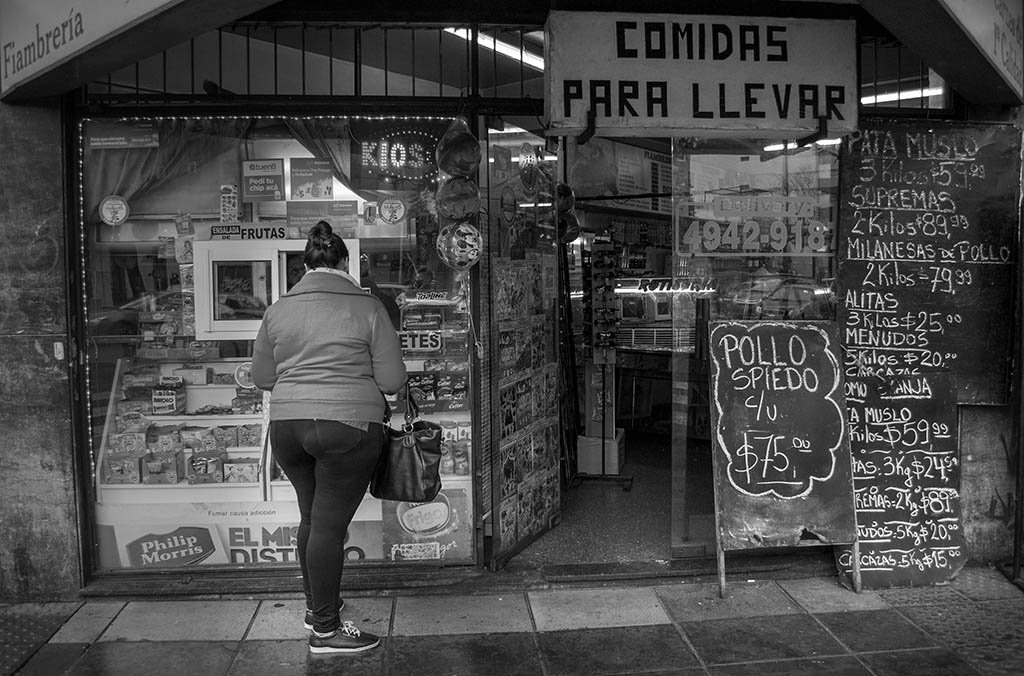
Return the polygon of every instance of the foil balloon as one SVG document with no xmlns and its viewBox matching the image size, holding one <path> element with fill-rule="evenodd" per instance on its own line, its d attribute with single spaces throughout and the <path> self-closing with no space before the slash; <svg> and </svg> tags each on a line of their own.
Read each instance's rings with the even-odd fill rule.
<svg viewBox="0 0 1024 676">
<path fill-rule="evenodd" d="M 572 241 L 579 237 L 581 230 L 580 222 L 574 211 L 566 213 L 558 214 L 557 219 L 558 226 L 557 227 L 558 240 L 562 243 L 567 243 Z"/>
<path fill-rule="evenodd" d="M 524 188 L 528 194 L 533 194 L 537 191 L 540 174 L 539 159 L 536 149 L 529 143 L 524 143 L 520 146 L 519 159 L 519 165 L 520 179 Z"/>
<path fill-rule="evenodd" d="M 482 243 L 480 234 L 476 227 L 467 221 L 455 221 L 441 228 L 436 241 L 436 248 L 439 256 L 446 265 L 456 270 L 467 270 L 479 261 Z"/>
<path fill-rule="evenodd" d="M 555 194 L 555 203 L 557 214 L 566 214 L 574 211 L 575 203 L 575 195 L 572 187 L 565 183 L 559 183 L 556 185 Z"/>
<path fill-rule="evenodd" d="M 460 117 L 452 122 L 439 141 L 436 148 L 436 159 L 437 165 L 442 171 L 451 176 L 462 177 L 470 177 L 477 173 L 481 160 L 481 149 L 478 141 L 471 132 L 465 119 Z"/>
<path fill-rule="evenodd" d="M 454 177 L 445 181 L 437 191 L 436 199 L 438 215 L 453 221 L 463 220 L 473 217 L 479 212 L 480 202 L 479 190 L 475 182 L 467 178 L 459 177 Z"/>
</svg>

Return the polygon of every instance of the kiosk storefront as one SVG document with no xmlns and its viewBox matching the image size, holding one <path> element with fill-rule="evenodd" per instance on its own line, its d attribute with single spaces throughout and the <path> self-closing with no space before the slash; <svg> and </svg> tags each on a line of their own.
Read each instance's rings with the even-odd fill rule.
<svg viewBox="0 0 1024 676">
<path fill-rule="evenodd" d="M 264 309 L 287 290 L 305 228 L 323 217 L 351 242 L 352 269 L 392 310 L 425 413 L 447 430 L 446 493 L 430 506 L 363 503 L 350 536 L 348 556 L 366 571 L 403 565 L 451 573 L 538 555 L 565 534 L 556 562 L 579 563 L 613 538 L 576 538 L 566 507 L 583 496 L 578 480 L 632 478 L 636 431 L 659 436 L 664 461 L 651 476 L 665 489 L 620 512 L 659 526 L 655 550 L 620 536 L 621 562 L 710 555 L 715 545 L 714 454 L 708 335 L 716 320 L 833 322 L 857 369 L 892 363 L 884 350 L 907 335 L 936 339 L 931 308 L 920 327 L 889 326 L 884 314 L 906 289 L 881 289 L 925 261 L 881 260 L 930 250 L 941 226 L 985 234 L 959 249 L 960 237 L 932 251 L 969 258 L 914 287 L 945 289 L 941 347 L 926 356 L 944 368 L 983 343 L 992 364 L 972 369 L 971 391 L 907 409 L 958 431 L 954 453 L 963 484 L 962 527 L 969 555 L 992 561 L 1006 553 L 1015 505 L 1005 463 L 1015 422 L 1009 407 L 1015 290 L 1004 288 L 1017 271 L 1016 218 L 1001 213 L 1019 188 L 1012 122 L 1020 97 L 1020 14 L 1001 3 L 972 12 L 952 1 L 914 3 L 913 17 L 884 1 L 766 3 L 753 18 L 746 3 L 719 3 L 712 14 L 684 14 L 655 2 L 627 13 L 601 3 L 521 3 L 515 8 L 430 8 L 394 2 L 385 13 L 255 1 L 214 8 L 191 2 L 143 3 L 108 26 L 83 11 L 80 38 L 3 78 L 0 97 L 21 102 L 70 92 L 46 136 L 14 105 L 4 110 L 22 122 L 10 145 L 56 164 L 63 150 L 68 198 L 62 213 L 33 206 L 10 240 L 1 326 L 13 337 L 57 334 L 52 344 L 18 349 L 47 368 L 12 370 L 6 392 L 74 392 L 67 404 L 34 394 L 32 404 L 68 421 L 66 436 L 15 448 L 24 462 L 5 478 L 16 499 L 2 509 L 9 538 L 50 562 L 62 589 L 111 581 L 109 589 L 182 571 L 216 573 L 216 584 L 294 570 L 292 496 L 264 448 L 265 414 L 245 375 L 251 340 Z M 447 265 L 439 252 L 438 190 L 450 178 L 437 170 L 436 142 L 459 116 L 481 149 L 474 199 L 452 204 L 479 235 L 481 258 L 466 270 Z M 896 242 L 900 233 L 856 211 L 875 210 L 902 227 L 917 208 L 933 239 Z M 24 63 L 39 17 L 7 15 L 3 24 Z M 741 466 L 751 486 L 786 464 L 781 455 L 747 453 Z M 61 532 L 81 535 L 80 552 L 38 535 L 39 517 L 63 519 Z M 559 182 L 575 191 L 579 237 L 556 214 Z M 66 281 L 69 293 L 66 336 L 56 310 L 33 315 Z M 861 264 L 873 266 L 875 289 L 850 282 Z M 607 515 L 624 504 L 604 491 L 591 491 Z M 44 280 L 30 262 L 66 261 Z M 956 310 L 986 308 L 984 326 Z M 50 461 L 64 442 L 75 463 Z M 940 184 L 956 180 L 956 211 Z M 750 372 L 749 388 L 764 388 L 766 373 Z M 10 578 L 32 590 L 28 574 L 12 568 Z M 987 344 L 959 334 L 966 327 L 993 339 Z M 854 227 L 883 232 L 853 243 Z M 475 241 L 470 229 L 440 249 Z M 647 480 L 632 483 L 632 497 L 643 496 Z M 163 45 L 147 32 L 160 19 Z M 620 533 L 600 522 L 588 532 Z"/>
<path fill-rule="evenodd" d="M 660 426 L 670 439 L 670 533 L 664 548 L 671 557 L 711 555 L 717 544 L 714 473 L 717 433 L 712 424 L 708 331 L 716 320 L 844 322 L 840 262 L 848 258 L 849 226 L 840 222 L 855 174 L 844 162 L 844 142 L 861 134 L 856 21 L 850 18 L 798 18 L 551 11 L 545 28 L 546 128 L 534 134 L 492 115 L 469 120 L 486 160 L 475 174 L 481 207 L 473 220 L 484 255 L 480 266 L 459 270 L 444 263 L 443 210 L 472 210 L 471 199 L 439 207 L 440 188 L 450 177 L 436 166 L 438 141 L 454 120 L 415 103 L 394 114 L 249 115 L 85 117 L 80 122 L 81 233 L 88 300 L 96 570 L 105 573 L 192 566 L 219 568 L 286 568 L 294 563 L 291 534 L 296 518 L 290 488 L 267 452 L 262 401 L 245 380 L 248 351 L 262 311 L 291 285 L 306 229 L 319 218 L 329 220 L 350 242 L 353 272 L 389 306 L 403 339 L 414 391 L 426 416 L 443 425 L 447 446 L 442 497 L 428 505 L 391 505 L 367 497 L 350 532 L 347 554 L 354 562 L 501 565 L 555 523 L 577 480 L 628 475 L 628 438 L 617 431 L 623 417 L 658 419 L 642 402 L 662 397 Z M 559 304 L 581 322 L 580 435 L 574 439 L 565 411 L 551 405 L 560 390 Z M 756 450 L 739 448 L 745 491 L 764 494 L 776 473 L 797 466 L 798 454 L 776 446 Z M 575 242 L 559 236 L 553 186 L 560 179 L 574 190 L 583 233 Z M 790 533 L 755 527 L 746 539 L 756 547 L 816 543 L 820 530 L 811 517 Z M 779 383 L 759 352 L 747 374 L 747 389 L 761 396 Z M 826 477 L 808 475 L 803 491 L 782 491 L 787 499 L 804 495 Z M 774 403 L 763 396 L 748 403 L 767 416 Z M 559 272 L 559 245 L 569 250 L 570 271 Z M 920 209 L 938 215 L 945 207 L 937 202 Z M 919 84 L 942 81 L 926 70 Z M 643 378 L 636 375 L 660 370 L 661 380 Z M 836 334 L 848 345 L 856 331 Z M 234 88 L 229 73 L 217 87 Z M 443 30 L 442 40 L 465 39 Z"/>
<path fill-rule="evenodd" d="M 345 555 L 355 565 L 483 566 L 489 558 L 513 551 L 557 522 L 561 485 L 557 398 L 558 360 L 553 192 L 556 156 L 541 137 L 515 124 L 538 105 L 506 102 L 499 88 L 513 84 L 524 93 L 540 87 L 540 70 L 522 71 L 523 57 L 493 63 L 487 104 L 461 105 L 457 97 L 423 104 L 410 95 L 383 103 L 374 115 L 320 101 L 316 116 L 294 104 L 288 112 L 256 111 L 250 104 L 216 114 L 191 114 L 165 105 L 159 114 L 97 115 L 84 111 L 76 123 L 77 236 L 81 246 L 81 309 L 85 316 L 84 375 L 91 424 L 87 440 L 89 561 L 98 577 L 187 568 L 191 571 L 294 571 L 298 515 L 293 489 L 271 457 L 265 399 L 248 378 L 252 343 L 264 312 L 301 277 L 305 234 L 318 220 L 327 220 L 349 245 L 351 274 L 384 303 L 402 340 L 410 387 L 422 417 L 443 428 L 442 492 L 428 504 L 393 503 L 366 496 L 348 533 Z M 350 79 L 367 65 L 344 46 L 403 45 L 396 52 L 414 60 L 414 43 L 431 40 L 450 58 L 467 58 L 470 33 L 440 28 L 394 29 L 336 26 L 303 28 L 310 43 L 330 37 L 326 56 L 309 47 L 301 65 L 283 59 L 250 87 L 275 87 L 299 72 L 305 89 L 339 93 L 384 90 L 455 93 L 470 80 L 437 70 L 437 62 L 405 64 L 355 84 Z M 223 44 L 247 50 L 254 61 L 277 52 L 258 28 L 234 26 L 197 43 L 221 63 L 224 90 L 247 78 L 245 59 L 228 58 Z M 129 79 L 138 92 L 149 85 L 142 66 L 92 88 L 98 99 L 115 98 Z M 505 29 L 501 40 L 518 39 L 523 56 L 532 52 L 523 29 Z M 370 97 L 347 97 L 348 108 L 366 111 Z M 398 417 L 406 408 L 403 396 L 389 402 Z"/>
</svg>

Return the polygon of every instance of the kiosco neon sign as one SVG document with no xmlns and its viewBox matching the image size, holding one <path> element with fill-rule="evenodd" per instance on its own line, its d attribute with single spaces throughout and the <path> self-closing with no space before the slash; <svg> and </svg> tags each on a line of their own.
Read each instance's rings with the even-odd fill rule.
<svg viewBox="0 0 1024 676">
<path fill-rule="evenodd" d="M 380 178 L 391 177 L 408 180 L 421 180 L 435 173 L 433 154 L 437 141 L 437 137 L 425 131 L 417 130 L 397 130 L 384 134 L 380 139 L 361 141 L 361 169 L 366 176 L 374 176 Z"/>
</svg>

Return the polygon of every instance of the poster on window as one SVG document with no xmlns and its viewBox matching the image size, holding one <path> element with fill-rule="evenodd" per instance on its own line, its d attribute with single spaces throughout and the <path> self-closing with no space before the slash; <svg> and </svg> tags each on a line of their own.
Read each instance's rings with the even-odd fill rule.
<svg viewBox="0 0 1024 676">
<path fill-rule="evenodd" d="M 383 518 L 383 539 L 386 558 L 395 561 L 430 560 L 464 560 L 472 558 L 472 523 L 470 519 L 470 501 L 466 488 L 443 488 L 436 498 L 428 503 L 417 503 L 384 501 L 382 506 Z"/>
<path fill-rule="evenodd" d="M 284 199 L 285 192 L 284 171 L 284 159 L 259 159 L 255 160 L 243 160 L 242 165 L 242 202 L 271 201 L 279 201 Z"/>
<path fill-rule="evenodd" d="M 291 158 L 290 163 L 290 200 L 330 200 L 333 196 L 333 177 L 331 164 L 329 160 L 313 158 Z"/>
<path fill-rule="evenodd" d="M 255 502 L 109 505 L 97 505 L 97 534 L 100 567 L 104 569 L 189 567 L 199 565 L 232 564 L 297 564 L 296 542 L 299 519 L 297 503 L 293 501 Z M 345 560 L 381 560 L 383 553 L 379 501 L 364 501 L 349 528 L 344 551 Z"/>
</svg>

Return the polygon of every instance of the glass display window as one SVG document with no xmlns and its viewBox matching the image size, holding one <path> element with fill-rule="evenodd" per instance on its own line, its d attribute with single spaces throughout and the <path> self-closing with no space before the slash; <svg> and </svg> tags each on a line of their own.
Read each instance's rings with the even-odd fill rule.
<svg viewBox="0 0 1024 676">
<path fill-rule="evenodd" d="M 426 505 L 396 504 L 365 497 L 349 530 L 345 553 L 348 560 L 473 563 L 478 557 L 474 526 L 474 468 L 480 444 L 471 365 L 476 332 L 470 310 L 474 285 L 467 269 L 457 270 L 440 257 L 435 146 L 453 120 L 428 117 L 240 117 L 82 120 L 80 130 L 80 215 L 87 328 L 84 338 L 91 427 L 89 455 L 93 561 L 98 571 L 171 569 L 183 566 L 294 566 L 298 513 L 293 488 L 274 462 L 267 440 L 268 409 L 249 376 L 253 341 L 265 311 L 305 275 L 303 252 L 309 229 L 320 219 L 329 222 L 349 248 L 349 271 L 367 292 L 380 298 L 402 341 L 406 363 L 422 417 L 440 424 L 444 432 L 441 495 Z M 392 396 L 391 405 L 400 415 L 406 402 Z"/>
</svg>

